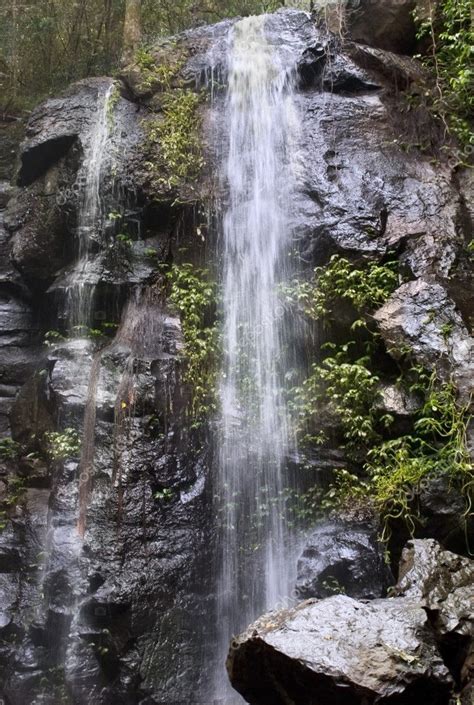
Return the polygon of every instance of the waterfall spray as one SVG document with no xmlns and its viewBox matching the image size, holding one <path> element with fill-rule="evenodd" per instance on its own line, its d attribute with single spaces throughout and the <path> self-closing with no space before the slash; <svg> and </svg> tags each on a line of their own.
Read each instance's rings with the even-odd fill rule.
<svg viewBox="0 0 474 705">
<path fill-rule="evenodd" d="M 230 638 L 257 615 L 288 594 L 291 582 L 286 557 L 289 536 L 284 514 L 284 463 L 289 444 L 287 416 L 283 393 L 285 346 L 283 311 L 278 294 L 278 286 L 287 276 L 288 251 L 291 237 L 288 215 L 292 189 L 291 149 L 296 121 L 293 100 L 293 72 L 280 65 L 276 53 L 264 36 L 265 16 L 244 18 L 234 26 L 229 55 L 229 82 L 226 123 L 230 126 L 228 158 L 225 167 L 225 179 L 228 186 L 228 204 L 223 221 L 223 263 L 224 363 L 221 388 L 222 422 L 219 455 L 218 493 L 221 527 L 220 578 L 218 588 L 219 664 L 215 696 L 228 704 L 237 696 L 230 694 L 223 663 Z"/>
</svg>

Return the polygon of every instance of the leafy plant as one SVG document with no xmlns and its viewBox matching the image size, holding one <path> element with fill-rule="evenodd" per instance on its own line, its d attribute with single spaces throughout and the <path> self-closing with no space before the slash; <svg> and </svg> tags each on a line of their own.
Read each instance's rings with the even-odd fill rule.
<svg viewBox="0 0 474 705">
<path fill-rule="evenodd" d="M 451 383 L 440 383 L 434 374 L 430 380 L 424 404 L 418 413 L 411 433 L 386 440 L 381 439 L 367 452 L 367 460 L 364 466 L 364 480 L 343 470 L 335 471 L 336 481 L 331 486 L 324 500 L 326 508 L 343 507 L 351 508 L 361 503 L 374 508 L 383 519 L 384 527 L 382 538 L 386 541 L 390 535 L 390 524 L 392 520 L 403 520 L 412 534 L 416 527 L 416 511 L 414 501 L 424 481 L 441 476 L 447 477 L 451 483 L 461 488 L 467 500 L 474 484 L 474 473 L 466 442 L 466 430 L 469 419 L 468 408 L 457 404 L 455 386 Z"/>
<path fill-rule="evenodd" d="M 197 177 L 204 163 L 202 158 L 200 133 L 201 121 L 199 113 L 200 97 L 197 93 L 185 88 L 176 88 L 172 90 L 167 90 L 162 97 L 162 114 L 150 119 L 146 124 L 149 145 L 156 150 L 158 163 L 166 169 L 166 177 L 157 172 L 157 164 L 148 161 L 147 165 L 157 186 L 165 185 L 169 188 L 176 187 Z"/>
<path fill-rule="evenodd" d="M 372 372 L 369 356 L 352 359 L 351 348 L 356 344 L 352 341 L 342 346 L 338 347 L 333 344 L 326 344 L 325 348 L 332 351 L 320 364 L 313 364 L 310 374 L 301 387 L 295 388 L 292 392 L 290 407 L 296 417 L 297 427 L 300 437 L 306 443 L 318 443 L 319 437 L 313 436 L 312 429 L 317 426 L 323 404 L 327 404 L 328 410 L 335 418 L 340 426 L 349 449 L 364 447 L 380 438 L 376 428 L 376 423 L 382 421 L 388 424 L 391 418 L 381 417 L 375 408 L 378 395 L 379 377 Z"/>
<path fill-rule="evenodd" d="M 155 491 L 154 497 L 155 499 L 160 500 L 167 503 L 167 502 L 171 501 L 174 495 L 174 493 L 172 489 L 168 488 L 163 488 L 163 489 L 156 492 Z"/>
<path fill-rule="evenodd" d="M 47 443 L 48 447 L 47 451 L 49 456 L 52 460 L 63 460 L 68 458 L 75 457 L 80 453 L 80 437 L 77 431 L 71 428 L 67 428 L 61 432 L 49 432 L 45 434 L 45 439 Z"/>
<path fill-rule="evenodd" d="M 25 490 L 25 483 L 23 478 L 16 476 L 10 476 L 8 479 L 7 493 L 0 503 L 0 530 L 2 530 L 6 527 L 9 516 L 9 511 L 18 504 Z"/>
<path fill-rule="evenodd" d="M 127 247 L 131 247 L 133 244 L 133 238 L 127 233 L 118 233 L 116 236 L 116 240 L 120 243 L 121 243 Z"/>
<path fill-rule="evenodd" d="M 20 444 L 9 437 L 0 439 L 0 460 L 9 460 L 16 459 L 19 455 L 21 448 Z"/>
<path fill-rule="evenodd" d="M 106 116 L 108 128 L 110 131 L 114 125 L 114 114 L 115 108 L 120 98 L 120 91 L 118 85 L 115 85 L 111 93 L 107 102 L 106 109 Z"/>
<path fill-rule="evenodd" d="M 375 504 L 385 519 L 387 530 L 389 519 L 403 518 L 413 532 L 415 527 L 411 502 L 414 490 L 424 479 L 441 475 L 462 488 L 466 495 L 472 489 L 474 474 L 466 442 L 466 430 L 469 419 L 468 407 L 457 404 L 455 386 L 451 383 L 440 384 L 434 374 L 431 379 L 425 402 L 417 417 L 414 427 L 414 433 L 387 441 L 369 451 L 366 469 L 371 478 L 372 492 Z"/>
<path fill-rule="evenodd" d="M 63 334 L 56 330 L 50 330 L 45 333 L 44 342 L 47 347 L 53 347 L 65 341 L 66 337 Z"/>
<path fill-rule="evenodd" d="M 342 300 L 351 303 L 358 313 L 370 311 L 382 305 L 388 298 L 398 285 L 397 261 L 392 261 L 382 264 L 372 262 L 356 267 L 348 260 L 338 255 L 333 255 L 326 267 L 316 267 L 314 271 L 314 280 L 303 282 L 296 280 L 290 285 L 283 288 L 283 292 L 289 300 L 300 305 L 306 315 L 312 319 L 317 320 L 332 314 L 337 303 Z"/>
<path fill-rule="evenodd" d="M 184 379 L 190 386 L 192 393 L 190 412 L 197 422 L 216 408 L 217 359 L 219 354 L 219 340 L 217 323 L 212 319 L 216 300 L 216 285 L 209 278 L 209 272 L 187 263 L 181 265 L 173 265 L 166 274 L 170 288 L 169 301 L 180 314 L 184 339 L 186 366 Z"/>
<path fill-rule="evenodd" d="M 434 5 L 430 4 L 428 16 L 424 18 L 415 15 L 418 25 L 418 38 L 428 40 L 429 49 L 422 57 L 423 64 L 435 74 L 435 88 L 431 97 L 431 108 L 442 120 L 448 129 L 464 145 L 474 144 L 474 133 L 472 129 L 472 117 L 474 110 L 474 72 L 472 65 L 474 38 L 472 19 L 472 8 L 470 0 L 441 0 L 436 9 Z"/>
</svg>

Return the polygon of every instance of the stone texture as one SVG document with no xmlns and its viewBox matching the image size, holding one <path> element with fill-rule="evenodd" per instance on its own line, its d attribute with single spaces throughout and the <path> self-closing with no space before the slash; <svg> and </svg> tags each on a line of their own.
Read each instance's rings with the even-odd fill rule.
<svg viewBox="0 0 474 705">
<path fill-rule="evenodd" d="M 474 561 L 445 550 L 435 540 L 410 540 L 403 551 L 398 582 L 392 593 L 397 596 L 364 602 L 343 595 L 304 602 L 293 609 L 270 613 L 260 618 L 231 643 L 227 665 L 232 684 L 248 702 L 257 705 L 283 705 L 289 702 L 303 702 L 308 705 L 364 705 L 372 703 L 393 703 L 411 705 L 426 702 L 449 705 L 454 693 L 463 692 L 462 698 L 467 702 L 471 692 L 469 683 L 472 667 L 473 627 L 474 609 L 472 592 Z"/>
<path fill-rule="evenodd" d="M 153 705 L 164 702 L 196 705 L 208 702 L 213 598 L 209 577 L 214 536 L 209 438 L 202 429 L 190 429 L 184 406 L 190 391 L 182 384 L 180 355 L 183 345 L 180 324 L 161 297 L 156 263 L 179 261 L 183 247 L 192 261 L 203 262 L 213 248 L 210 227 L 200 208 L 153 191 L 145 164 L 147 152 L 143 123 L 160 104 L 160 85 L 142 92 L 138 77 L 125 72 L 119 88 L 102 187 L 105 214 L 119 207 L 135 240 L 127 252 L 113 248 L 114 223 L 107 222 L 104 242 L 97 242 L 86 272 L 88 284 L 98 284 L 93 320 L 120 323 L 119 333 L 102 350 L 95 402 L 94 458 L 83 542 L 78 539 L 80 457 L 42 466 L 22 458 L 17 468 L 28 490 L 9 511 L 7 525 L 0 537 L 1 642 L 0 657 L 1 696 L 11 705 L 58 705 L 68 692 L 75 705 Z M 458 353 L 465 334 L 453 302 L 467 321 L 470 300 L 456 280 L 468 239 L 469 177 L 455 179 L 449 164 L 433 163 L 429 153 L 403 149 L 407 140 L 397 94 L 421 75 L 416 62 L 379 48 L 329 38 L 302 13 L 284 10 L 268 18 L 267 37 L 281 57 L 298 67 L 299 84 L 295 99 L 302 123 L 301 141 L 293 159 L 299 187 L 290 217 L 295 229 L 295 250 L 303 266 L 312 268 L 336 252 L 354 259 L 378 259 L 396 250 L 409 277 L 424 279 L 411 287 L 433 286 L 440 295 L 440 323 L 454 322 L 452 346 Z M 90 391 L 90 371 L 95 350 L 89 341 L 69 340 L 41 355 L 36 345 L 46 330 L 62 325 L 68 284 L 74 273 L 74 249 L 79 201 L 77 187 L 100 94 L 112 79 L 93 78 L 75 84 L 61 96 L 39 106 L 31 117 L 20 155 L 19 187 L 0 187 L 0 282 L 0 299 L 6 327 L 0 333 L 0 406 L 6 426 L 22 442 L 53 427 L 60 430 L 73 424 L 80 432 Z M 305 666 L 304 643 L 292 637 L 291 656 L 280 656 L 274 646 L 262 646 L 279 678 L 296 658 L 298 678 L 326 687 L 331 705 L 371 702 L 378 696 L 405 705 L 405 695 L 433 705 L 444 703 L 451 683 L 432 641 L 425 610 L 414 605 L 407 615 L 401 608 L 403 597 L 390 603 L 387 623 L 385 602 L 363 603 L 343 596 L 332 598 L 326 615 L 319 602 L 295 612 L 295 619 L 326 629 L 314 661 Z M 234 20 L 189 31 L 173 42 L 173 51 L 186 48 L 182 77 L 191 85 L 213 86 L 213 101 L 202 102 L 206 168 L 189 201 L 205 196 L 226 197 L 216 179 L 228 126 L 221 121 L 228 35 Z M 328 482 L 333 466 L 346 466 L 341 448 L 326 448 L 305 464 Z M 449 370 L 452 351 L 432 328 L 418 353 L 430 361 L 441 356 L 443 374 Z M 351 689 L 345 680 L 350 658 L 373 643 L 377 670 L 357 665 Z M 443 505 L 440 490 L 432 500 L 433 532 L 457 504 Z M 346 660 L 337 655 L 337 635 L 353 619 L 356 626 L 348 639 Z M 266 670 L 258 673 L 268 705 L 280 702 Z M 404 312 L 412 313 L 413 301 L 405 298 L 398 322 L 401 338 L 406 338 Z M 422 143 L 430 129 L 413 119 L 414 141 Z M 150 296 L 131 313 L 124 304 L 136 302 L 137 289 Z M 0 173 L 1 179 L 11 179 L 15 165 L 12 160 Z M 7 487 L 13 468 L 0 469 L 2 487 Z M 457 356 L 459 380 L 464 379 L 464 358 Z M 423 313 L 415 308 L 417 323 L 424 333 Z M 301 700 L 297 682 L 295 700 L 310 705 L 312 695 Z M 0 154 L 11 153 L 11 140 L 5 147 L 0 137 Z M 393 48 L 387 36 L 377 44 Z M 154 260 L 145 251 L 151 246 L 157 251 Z M 205 242 L 195 236 L 198 222 Z M 44 376 L 30 378 L 36 367 Z M 375 645 L 376 631 L 384 637 Z"/>
<path fill-rule="evenodd" d="M 427 368 L 436 370 L 441 378 L 446 380 L 452 377 L 460 392 L 461 398 L 466 402 L 470 397 L 472 376 L 474 369 L 473 342 L 456 307 L 444 288 L 439 283 L 419 279 L 402 285 L 374 315 L 387 346 L 394 356 L 405 348 L 409 349 L 417 360 Z"/>
<path fill-rule="evenodd" d="M 314 597 L 323 598 L 339 592 L 358 599 L 367 599 L 385 596 L 387 589 L 393 580 L 389 570 L 384 561 L 383 549 L 377 539 L 377 528 L 369 525 L 364 526 L 359 523 L 339 522 L 319 526 L 311 534 L 298 561 L 298 575 L 296 585 L 296 591 L 301 599 Z"/>
<path fill-rule="evenodd" d="M 426 613 L 416 600 L 401 598 L 364 602 L 340 595 L 319 601 L 304 602 L 293 610 L 265 615 L 232 643 L 228 659 L 229 676 L 234 687 L 252 705 L 285 705 L 289 702 L 303 702 L 307 705 L 357 705 L 377 703 L 399 703 L 405 705 L 426 702 L 436 705 L 447 705 L 452 682 L 449 672 L 437 651 Z"/>
<path fill-rule="evenodd" d="M 462 556 L 444 550 L 440 544 L 432 539 L 415 539 L 408 542 L 402 553 L 399 578 L 396 588 L 397 593 L 417 600 L 429 610 L 437 632 L 443 636 L 454 633 L 465 636 L 474 637 L 474 561 Z"/>
</svg>

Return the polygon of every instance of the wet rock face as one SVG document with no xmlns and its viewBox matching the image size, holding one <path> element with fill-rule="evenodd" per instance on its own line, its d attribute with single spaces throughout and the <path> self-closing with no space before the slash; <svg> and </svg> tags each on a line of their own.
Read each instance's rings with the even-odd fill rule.
<svg viewBox="0 0 474 705">
<path fill-rule="evenodd" d="M 118 86 L 102 183 L 105 214 L 119 208 L 134 244 L 116 249 L 113 222 L 108 218 L 103 241 L 94 243 L 85 283 L 97 286 L 93 320 L 120 325 L 119 332 L 104 345 L 98 361 L 93 445 L 93 470 L 87 498 L 84 541 L 79 538 L 81 453 L 44 467 L 30 460 L 0 468 L 0 493 L 13 473 L 22 470 L 25 487 L 10 510 L 10 520 L 0 537 L 0 666 L 3 697 L 9 705 L 154 705 L 161 702 L 201 705 L 209 678 L 206 644 L 213 598 L 209 585 L 213 532 L 209 438 L 191 426 L 184 410 L 189 390 L 182 385 L 180 356 L 183 346 L 180 322 L 157 294 L 156 264 L 176 260 L 183 245 L 197 262 L 212 249 L 210 236 L 201 247 L 196 238 L 197 208 L 170 204 L 174 199 L 152 192 L 147 168 L 143 121 L 152 105 L 159 106 L 160 86 L 142 89 L 132 70 Z M 469 177 L 453 180 L 450 168 L 400 144 L 394 88 L 402 90 L 420 74 L 417 62 L 385 51 L 395 41 L 358 36 L 383 48 L 340 42 L 316 29 L 306 13 L 278 12 L 268 20 L 267 34 L 283 62 L 294 62 L 298 75 L 297 103 L 301 122 L 301 140 L 294 154 L 299 187 L 292 214 L 296 249 L 303 265 L 312 268 L 336 252 L 357 260 L 399 253 L 409 279 L 377 315 L 385 340 L 419 340 L 413 351 L 420 361 L 444 360 L 446 374 L 454 353 L 459 384 L 468 370 L 465 354 L 467 298 L 457 269 L 468 234 Z M 67 290 L 74 268 L 81 176 L 100 97 L 112 79 L 96 78 L 76 83 L 63 96 L 46 102 L 33 113 L 20 154 L 18 184 L 0 186 L 0 430 L 25 444 L 33 435 L 72 426 L 82 431 L 97 348 L 90 340 L 67 340 L 49 350 L 37 347 L 46 330 L 63 326 Z M 386 702 L 397 705 L 446 704 L 452 680 L 436 646 L 426 604 L 418 596 L 366 603 L 361 598 L 381 596 L 387 582 L 372 531 L 355 527 L 315 532 L 300 561 L 301 595 L 324 596 L 340 582 L 348 594 L 306 605 L 273 626 L 267 622 L 244 640 L 232 657 L 232 676 L 237 688 L 255 703 L 314 702 L 319 688 L 331 705 Z M 230 21 L 188 32 L 177 40 L 187 58 L 181 74 L 187 85 L 211 85 L 210 68 L 224 83 Z M 194 201 L 209 191 L 209 182 L 219 172 L 227 126 L 221 122 L 223 92 L 215 88 L 214 100 L 201 106 L 209 158 L 202 184 L 195 184 Z M 444 488 L 422 488 L 430 494 L 431 536 L 447 516 Z M 339 447 L 319 452 L 314 466 L 325 475 L 344 462 Z M 386 387 L 383 402 L 403 423 L 412 403 Z M 458 505 L 449 499 L 449 526 L 455 522 Z M 138 291 L 151 296 L 132 309 Z M 465 634 L 447 635 L 465 648 Z M 461 667 L 453 661 L 451 672 L 460 681 Z M 446 338 L 439 331 L 447 322 L 453 326 Z M 428 322 L 432 300 L 437 301 L 435 317 Z M 13 167 L 0 176 L 11 179 Z"/>
<path fill-rule="evenodd" d="M 269 613 L 250 626 L 247 631 L 232 642 L 228 660 L 228 671 L 232 683 L 248 702 L 257 705 L 282 705 L 288 702 L 303 702 L 309 705 L 362 705 L 368 703 L 393 703 L 411 705 L 427 702 L 445 705 L 452 701 L 454 691 L 467 698 L 469 692 L 469 674 L 473 635 L 472 573 L 474 561 L 446 551 L 435 540 L 414 540 L 408 543 L 403 553 L 395 598 L 360 601 L 341 595 L 319 600 L 307 600 L 292 610 Z"/>
<path fill-rule="evenodd" d="M 471 391 L 471 383 L 474 370 L 473 342 L 453 302 L 440 284 L 418 279 L 401 286 L 375 315 L 382 334 L 389 348 L 401 351 L 408 346 L 418 360 L 428 368 L 437 370 L 441 378 L 447 379 L 452 378 L 460 392 L 462 400 L 468 401 Z"/>
<path fill-rule="evenodd" d="M 298 575 L 296 585 L 296 591 L 301 599 L 312 598 L 324 598 L 336 593 L 342 593 L 358 599 L 367 599 L 385 596 L 387 588 L 393 581 L 384 560 L 383 550 L 377 539 L 377 531 L 375 527 L 340 522 L 322 525 L 312 532 L 298 561 Z"/>
<path fill-rule="evenodd" d="M 444 550 L 439 543 L 432 539 L 414 539 L 409 542 L 403 551 L 400 566 L 400 574 L 396 588 L 397 594 L 417 599 L 428 609 L 436 627 L 437 633 L 444 636 L 453 633 L 470 637 L 474 636 L 474 595 L 472 589 L 474 582 L 474 561 Z"/>
</svg>

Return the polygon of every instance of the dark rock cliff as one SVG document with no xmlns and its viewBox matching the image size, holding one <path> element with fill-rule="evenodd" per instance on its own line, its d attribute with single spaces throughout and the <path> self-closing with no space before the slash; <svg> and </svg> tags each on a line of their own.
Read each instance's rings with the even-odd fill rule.
<svg viewBox="0 0 474 705">
<path fill-rule="evenodd" d="M 131 66 L 117 83 L 109 151 L 110 166 L 103 184 L 105 209 L 118 214 L 131 239 L 120 249 L 110 222 L 110 237 L 95 247 L 87 275 L 95 290 L 93 324 L 110 323 L 119 329 L 99 347 L 91 340 L 65 338 L 49 348 L 42 344 L 46 331 L 64 329 L 65 296 L 75 266 L 74 241 L 78 218 L 78 181 L 100 93 L 112 80 L 98 77 L 74 84 L 65 94 L 38 107 L 29 119 L 12 187 L 2 183 L 0 190 L 0 310 L 0 431 L 19 445 L 1 460 L 0 490 L 3 494 L 5 523 L 0 538 L 0 695 L 7 704 L 150 705 L 157 703 L 197 705 L 205 700 L 213 596 L 210 575 L 213 545 L 211 427 L 194 427 L 186 412 L 189 390 L 182 378 L 183 335 L 180 321 L 163 292 L 158 264 L 180 260 L 182 248 L 193 262 L 216 264 L 214 227 L 219 151 L 226 127 L 219 122 L 220 88 L 198 107 L 203 121 L 205 161 L 200 178 L 191 185 L 157 185 L 149 160 L 160 168 L 159 153 L 151 152 L 146 125 L 160 109 L 162 85 L 143 80 L 143 67 Z M 295 246 L 304 267 L 326 264 L 331 254 L 378 260 L 395 251 L 408 278 L 374 316 L 388 344 L 411 344 L 415 358 L 448 379 L 452 375 L 466 400 L 473 361 L 469 331 L 472 301 L 469 283 L 470 176 L 433 153 L 439 138 L 439 129 L 422 114 L 407 119 L 402 92 L 421 72 L 416 62 L 383 49 L 346 41 L 315 27 L 306 14 L 290 11 L 272 15 L 267 24 L 270 41 L 299 47 L 297 104 L 304 132 L 295 159 L 300 188 L 293 209 Z M 180 79 L 213 91 L 210 75 L 225 77 L 226 38 L 230 21 L 181 34 L 171 47 L 160 43 L 154 55 L 158 64 L 171 51 L 181 54 Z M 72 427 L 82 432 L 89 422 L 96 430 L 68 460 L 45 460 L 43 433 Z M 422 681 L 428 671 L 440 704 L 453 682 L 431 642 L 414 670 Z M 394 648 L 404 652 L 408 631 L 414 651 L 419 632 L 426 632 L 427 614 L 417 605 L 407 623 L 393 601 L 394 618 L 402 633 Z M 455 536 L 456 547 L 464 529 L 450 520 L 448 533 L 439 525 L 447 504 L 437 508 L 433 492 L 425 503 L 435 517 L 428 535 Z M 331 598 L 342 624 L 356 608 L 353 599 Z M 315 463 L 323 471 L 340 450 L 325 447 Z M 80 506 L 80 476 L 87 471 L 87 506 Z M 406 142 L 427 142 L 429 150 L 407 149 Z M 84 542 L 77 535 L 78 515 L 85 523 Z M 377 602 L 363 613 L 386 609 Z M 267 697 L 249 701 L 277 703 Z M 448 323 L 450 336 L 439 334 Z M 86 459 L 94 456 L 92 472 Z"/>
</svg>

